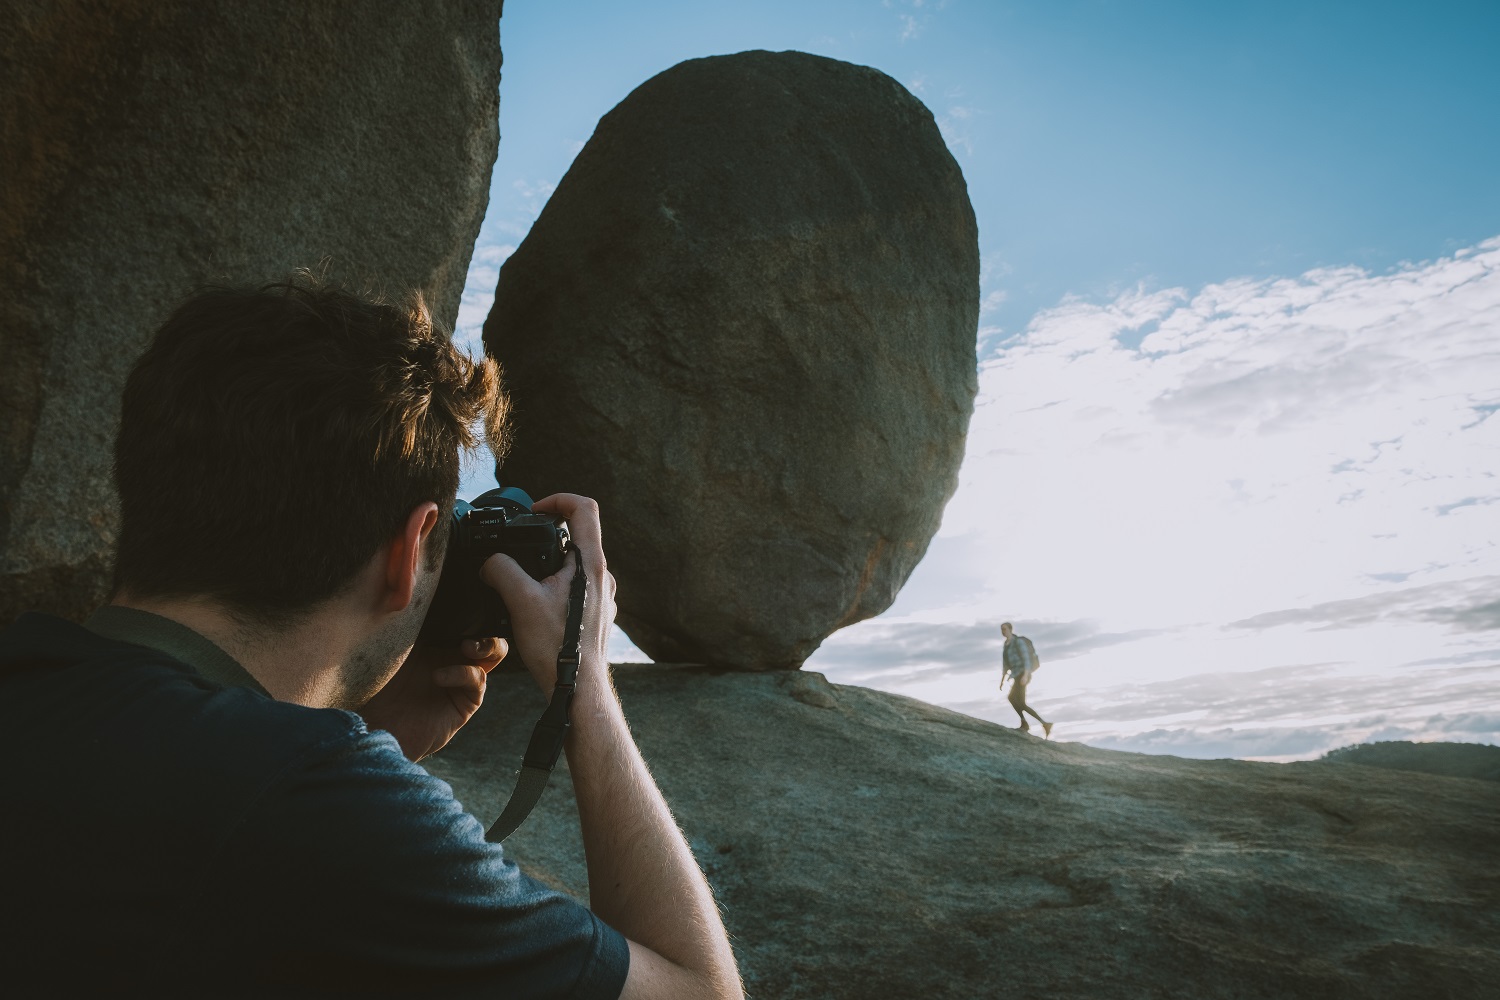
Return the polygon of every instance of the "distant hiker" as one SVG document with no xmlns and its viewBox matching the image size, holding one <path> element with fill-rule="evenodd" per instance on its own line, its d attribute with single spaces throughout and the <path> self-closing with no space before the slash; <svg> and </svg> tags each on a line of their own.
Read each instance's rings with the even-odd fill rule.
<svg viewBox="0 0 1500 1000">
<path fill-rule="evenodd" d="M 1026 703 L 1025 696 L 1031 674 L 1039 665 L 1039 659 L 1030 640 L 1026 637 L 1013 634 L 1013 626 L 1009 621 L 1000 626 L 1004 637 L 1003 658 L 1002 691 L 1007 676 L 1012 679 L 1009 701 L 1020 717 L 1020 730 L 1028 733 L 1030 728 L 1024 713 L 1029 713 L 1041 723 L 1046 737 L 1050 738 L 1053 724 L 1045 720 Z"/>
</svg>

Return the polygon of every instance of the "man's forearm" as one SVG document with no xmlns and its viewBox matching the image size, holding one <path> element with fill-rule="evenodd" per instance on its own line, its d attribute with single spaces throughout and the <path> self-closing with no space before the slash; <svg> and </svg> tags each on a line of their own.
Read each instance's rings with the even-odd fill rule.
<svg viewBox="0 0 1500 1000">
<path fill-rule="evenodd" d="M 597 504 L 588 498 L 567 493 L 538 500 L 532 510 L 566 518 L 582 569 L 589 573 L 579 646 L 581 656 L 566 748 L 578 805 L 590 884 L 591 909 L 630 940 L 630 970 L 621 996 L 626 1000 L 744 1000 L 733 955 L 706 881 L 632 739 L 610 679 L 606 651 L 609 626 L 614 617 L 614 580 L 606 571 Z M 536 582 L 509 556 L 499 552 L 483 563 L 482 578 L 502 595 L 511 611 L 521 657 L 544 692 L 552 691 L 559 647 L 567 637 L 565 625 L 575 577 L 561 573 Z"/>
<path fill-rule="evenodd" d="M 734 958 L 708 885 L 633 741 L 608 676 L 607 665 L 598 664 L 599 669 L 581 670 L 567 752 L 577 798 L 589 876 L 591 908 L 615 929 L 700 980 L 706 997 L 740 997 L 742 993 Z"/>
</svg>

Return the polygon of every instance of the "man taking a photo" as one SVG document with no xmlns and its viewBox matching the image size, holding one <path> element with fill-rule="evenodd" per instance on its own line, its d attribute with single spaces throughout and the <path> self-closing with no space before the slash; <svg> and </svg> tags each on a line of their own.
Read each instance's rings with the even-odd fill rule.
<svg viewBox="0 0 1500 1000">
<path fill-rule="evenodd" d="M 506 411 L 495 364 L 461 355 L 421 308 L 399 309 L 301 281 L 251 290 L 208 290 L 177 309 L 132 371 L 124 391 L 114 467 L 121 509 L 114 597 L 84 625 L 27 613 L 0 634 L 0 744 L 10 765 L 10 810 L 5 824 L 6 908 L 16 929 L 0 945 L 8 985 L 51 996 L 90 993 L 297 996 L 376 992 L 431 996 L 742 998 L 733 956 L 708 886 L 631 738 L 610 678 L 604 645 L 615 610 L 596 504 L 571 494 L 543 498 L 534 509 L 566 518 L 588 579 L 569 755 L 591 884 L 588 907 L 527 878 L 441 783 L 414 762 L 442 747 L 481 705 L 488 673 L 508 651 L 500 639 L 466 643 L 464 649 L 413 648 L 442 566 L 462 449 L 475 445 L 477 423 L 503 457 Z M 574 565 L 538 583 L 505 555 L 493 555 L 481 572 L 511 610 L 516 650 L 545 694 L 552 692 Z"/>
</svg>

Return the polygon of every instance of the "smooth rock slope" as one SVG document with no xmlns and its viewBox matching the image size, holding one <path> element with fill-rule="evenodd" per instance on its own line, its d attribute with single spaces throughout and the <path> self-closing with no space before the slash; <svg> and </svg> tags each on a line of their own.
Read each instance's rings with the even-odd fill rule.
<svg viewBox="0 0 1500 1000">
<path fill-rule="evenodd" d="M 498 144 L 499 0 L 433 0 L 419 6 L 339 0 L 258 0 L 254 3 L 36 1 L 4 4 L 0 20 L 0 400 L 0 623 L 29 608 L 81 617 L 100 601 L 107 587 L 115 521 L 109 470 L 121 388 L 129 366 L 173 306 L 202 282 L 268 282 L 331 257 L 332 275 L 396 292 L 422 289 L 441 321 L 453 323 Z"/>
<path fill-rule="evenodd" d="M 1500 747 L 1480 744 L 1430 743 L 1415 743 L 1408 741 L 1383 741 L 1339 748 L 1324 755 L 1323 759 L 1332 762 L 1364 765 L 1412 772 L 1500 781 Z"/>
<path fill-rule="evenodd" d="M 615 671 L 628 716 L 651 766 L 716 889 L 754 998 L 1185 998 L 1478 998 L 1496 995 L 1500 964 L 1500 789 L 1494 782 L 1319 762 L 1286 765 L 1135 755 L 1042 740 L 906 698 L 828 683 L 812 672 L 750 674 L 668 666 L 624 666 Z M 493 676 L 485 707 L 449 748 L 428 763 L 486 823 L 498 814 L 542 700 L 529 679 L 502 669 Z M 566 770 L 561 767 L 537 811 L 506 845 L 523 867 L 587 898 L 581 848 Z"/>
<path fill-rule="evenodd" d="M 622 629 L 653 659 L 710 662 L 741 669 L 797 668 L 832 630 L 884 611 L 921 557 L 953 492 L 976 388 L 979 244 L 965 182 L 929 111 L 894 80 L 872 69 L 798 52 L 756 52 L 687 61 L 645 82 L 603 118 L 523 242 L 502 268 L 484 342 L 505 368 L 518 433 L 500 478 L 537 496 L 562 490 L 594 496 L 604 509 Z"/>
</svg>

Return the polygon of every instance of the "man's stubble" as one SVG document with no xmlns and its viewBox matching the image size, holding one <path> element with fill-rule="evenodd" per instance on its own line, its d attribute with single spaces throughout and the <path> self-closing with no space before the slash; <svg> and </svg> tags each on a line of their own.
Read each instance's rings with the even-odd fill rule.
<svg viewBox="0 0 1500 1000">
<path fill-rule="evenodd" d="M 341 691 L 336 706 L 355 712 L 388 683 L 412 650 L 438 583 L 440 572 L 427 570 L 419 575 L 410 604 L 401 614 L 393 618 L 352 652 L 344 666 Z"/>
</svg>

